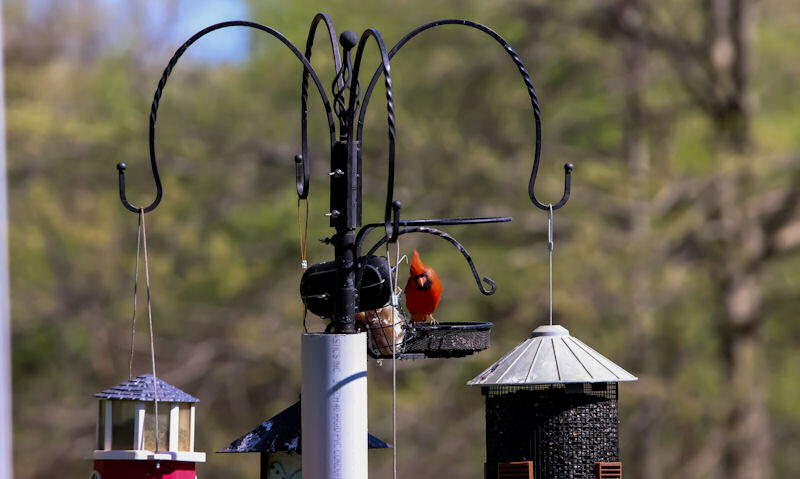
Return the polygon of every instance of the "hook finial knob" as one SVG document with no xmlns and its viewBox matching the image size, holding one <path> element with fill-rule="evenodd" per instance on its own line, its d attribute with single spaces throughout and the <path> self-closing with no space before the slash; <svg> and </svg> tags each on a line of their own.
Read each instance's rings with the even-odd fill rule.
<svg viewBox="0 0 800 479">
<path fill-rule="evenodd" d="M 123 174 L 127 167 L 126 163 L 122 162 L 121 162 L 116 165 L 118 172 Z"/>
<path fill-rule="evenodd" d="M 357 45 L 358 41 L 358 36 L 353 30 L 347 30 L 342 32 L 339 38 L 340 43 L 345 51 L 349 51 Z"/>
<path fill-rule="evenodd" d="M 565 163 L 564 166 L 565 174 L 571 174 L 574 168 L 574 164 L 570 163 Z"/>
</svg>

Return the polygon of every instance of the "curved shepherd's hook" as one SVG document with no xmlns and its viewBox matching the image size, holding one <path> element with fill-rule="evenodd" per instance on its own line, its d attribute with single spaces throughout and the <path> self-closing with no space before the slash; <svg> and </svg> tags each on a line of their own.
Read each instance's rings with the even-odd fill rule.
<svg viewBox="0 0 800 479">
<path fill-rule="evenodd" d="M 503 47 L 517 67 L 522 77 L 530 97 L 533 110 L 536 134 L 534 160 L 528 190 L 529 196 L 533 204 L 543 210 L 550 210 L 550 205 L 539 201 L 535 195 L 534 188 L 539 166 L 541 150 L 541 115 L 537 97 L 529 73 L 516 52 L 505 39 L 488 27 L 472 21 L 460 19 L 443 19 L 427 23 L 416 28 L 404 36 L 391 50 L 388 54 L 389 59 L 393 58 L 396 53 L 411 39 L 423 31 L 442 25 L 460 25 L 474 28 L 490 36 Z M 381 73 L 380 66 L 373 76 L 363 98 L 358 121 L 357 140 L 361 141 L 366 110 L 373 90 Z M 553 211 L 561 208 L 568 201 L 570 194 L 572 164 L 568 163 L 563 166 L 565 171 L 564 192 L 560 201 L 552 206 Z M 393 177 L 390 177 L 387 189 L 391 192 Z M 388 212 L 391 202 L 391 194 L 385 206 Z M 358 163 L 361 164 L 361 153 L 359 150 Z"/>
<path fill-rule="evenodd" d="M 487 277 L 481 278 L 470 256 L 457 240 L 446 233 L 426 226 L 431 224 L 442 225 L 457 225 L 494 223 L 507 222 L 511 221 L 512 217 L 496 217 L 492 218 L 451 218 L 437 219 L 405 220 L 399 221 L 392 227 L 398 232 L 398 236 L 409 233 L 426 233 L 438 236 L 450 242 L 462 253 L 469 265 L 479 289 L 485 295 L 492 295 L 496 290 L 495 283 Z M 361 228 L 357 234 L 355 243 L 356 257 L 361 258 L 362 245 L 367 236 L 376 228 L 385 225 L 381 223 L 370 223 Z M 356 281 L 356 290 L 361 291 L 361 282 L 366 265 L 365 260 L 358 269 Z M 386 242 L 388 236 L 384 235 L 368 252 L 364 257 L 368 257 L 374 254 L 380 246 Z M 484 288 L 484 283 L 488 285 L 488 289 Z"/>
<path fill-rule="evenodd" d="M 445 232 L 437 229 L 423 226 L 416 226 L 414 227 L 397 228 L 397 235 L 403 235 L 411 233 L 421 233 L 432 234 L 448 241 L 459 250 L 468 263 L 479 289 L 481 293 L 488 296 L 494 294 L 496 290 L 496 283 L 487 277 L 481 278 L 467 250 L 454 238 Z M 386 243 L 387 237 L 383 236 L 379 241 L 369 249 L 365 256 L 368 257 L 374 254 L 380 246 Z M 484 287 L 484 282 L 487 287 Z"/>
<path fill-rule="evenodd" d="M 396 241 L 398 234 L 397 224 L 399 219 L 399 213 L 400 207 L 399 202 L 393 204 L 393 195 L 395 160 L 395 119 L 390 66 L 389 62 L 390 58 L 380 33 L 372 27 L 364 32 L 359 41 L 351 79 L 351 91 L 356 91 L 356 83 L 358 78 L 364 47 L 371 36 L 376 39 L 381 56 L 381 66 L 378 70 L 383 72 L 385 83 L 387 103 L 389 151 L 388 158 L 388 181 L 384 223 L 386 235 L 390 242 Z M 353 151 L 354 143 L 354 125 L 356 105 L 356 95 L 351 94 L 348 109 L 350 116 L 348 123 L 349 130 L 348 135 L 348 151 Z M 354 176 L 358 173 L 358 161 L 350 166 L 352 170 L 350 174 Z"/>
<path fill-rule="evenodd" d="M 149 212 L 155 209 L 161 201 L 163 192 L 157 166 L 155 148 L 155 126 L 159 102 L 168 79 L 178 60 L 190 46 L 200 38 L 209 33 L 226 27 L 241 26 L 253 28 L 269 34 L 278 39 L 291 50 L 304 66 L 304 71 L 311 75 L 320 94 L 326 111 L 329 125 L 332 147 L 335 142 L 335 127 L 331 107 L 319 78 L 310 63 L 297 47 L 279 32 L 267 26 L 258 23 L 247 21 L 229 21 L 212 25 L 196 33 L 182 45 L 178 49 L 170 60 L 162 75 L 157 87 L 151 107 L 149 126 L 149 149 L 152 171 L 157 191 L 155 200 L 148 206 L 143 208 L 144 212 Z M 125 180 L 125 164 L 120 162 L 117 166 L 119 173 L 119 188 L 120 198 L 124 206 L 132 212 L 139 213 L 142 208 L 137 207 L 128 202 L 126 195 Z M 307 150 L 306 139 L 303 138 L 302 152 Z M 307 196 L 307 187 L 304 192 Z"/>
<path fill-rule="evenodd" d="M 307 105 L 308 91 L 308 80 L 309 70 L 304 68 L 302 76 L 301 97 L 301 119 L 302 153 L 295 157 L 295 165 L 297 192 L 299 199 L 305 199 L 308 195 L 310 172 L 310 167 L 307 155 L 307 123 L 308 109 Z M 336 38 L 335 28 L 329 16 L 325 13 L 318 13 L 312 21 L 306 43 L 305 56 L 310 63 L 317 26 L 321 21 L 325 23 L 332 49 L 335 73 L 341 69 L 341 57 Z M 344 83 L 340 77 L 338 83 L 340 88 L 344 87 Z"/>
</svg>

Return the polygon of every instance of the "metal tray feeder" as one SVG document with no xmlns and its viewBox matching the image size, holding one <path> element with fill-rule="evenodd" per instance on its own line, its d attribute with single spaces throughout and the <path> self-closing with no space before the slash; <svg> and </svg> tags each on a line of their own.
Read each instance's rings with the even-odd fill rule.
<svg viewBox="0 0 800 479">
<path fill-rule="evenodd" d="M 408 327 L 405 331 L 405 338 L 395 357 L 399 359 L 450 358 L 464 357 L 488 348 L 490 344 L 490 332 L 493 322 L 441 322 L 436 325 L 425 323 L 418 323 Z M 392 354 L 376 354 L 370 350 L 370 355 L 377 359 L 392 359 Z"/>
</svg>

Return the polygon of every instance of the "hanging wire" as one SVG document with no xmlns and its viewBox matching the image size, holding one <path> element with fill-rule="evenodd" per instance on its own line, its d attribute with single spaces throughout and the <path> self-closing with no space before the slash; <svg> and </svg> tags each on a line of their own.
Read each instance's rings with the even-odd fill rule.
<svg viewBox="0 0 800 479">
<path fill-rule="evenodd" d="M 159 452 L 158 435 L 159 428 L 158 421 L 158 402 L 157 381 L 155 361 L 154 342 L 152 315 L 148 257 L 147 249 L 146 230 L 144 215 L 144 209 L 140 208 L 140 219 L 142 231 L 142 238 L 144 257 L 145 269 L 146 291 L 148 315 L 150 342 L 151 361 L 153 380 L 155 430 L 154 428 L 155 444 L 155 452 Z"/>
<path fill-rule="evenodd" d="M 133 379 L 133 367 L 135 344 L 135 333 L 136 319 L 138 288 L 139 267 L 140 261 L 141 231 L 142 233 L 142 219 L 140 215 L 138 219 L 137 232 L 137 238 L 136 261 L 133 294 L 133 308 L 131 326 L 130 354 L 129 365 L 129 379 Z"/>
<path fill-rule="evenodd" d="M 549 276 L 548 282 L 549 288 L 549 322 L 551 327 L 553 324 L 553 252 L 554 248 L 553 229 L 553 205 L 549 203 L 548 222 L 548 241 L 547 246 L 549 254 L 549 266 L 548 270 Z"/>
<path fill-rule="evenodd" d="M 399 241 L 396 241 L 395 266 L 393 274 L 392 271 L 389 250 L 389 242 L 386 243 L 386 252 L 387 262 L 390 266 L 389 277 L 390 287 L 392 292 L 391 297 L 391 310 L 392 344 L 392 411 L 392 441 L 393 445 L 392 449 L 393 453 L 393 479 L 397 479 L 397 433 L 396 380 L 396 353 L 397 343 L 396 334 L 395 311 L 399 306 L 399 300 L 397 290 L 397 275 L 399 272 L 399 266 L 401 261 Z"/>
<path fill-rule="evenodd" d="M 298 234 L 300 250 L 301 264 L 302 271 L 304 271 L 308 268 L 307 259 L 307 243 L 309 219 L 309 203 L 308 198 L 305 198 L 305 222 L 301 221 L 301 203 L 302 199 L 298 197 L 297 210 L 297 214 Z"/>
<path fill-rule="evenodd" d="M 301 221 L 301 203 L 302 199 L 298 197 L 297 210 L 298 237 L 299 241 L 301 263 L 301 270 L 306 271 L 308 267 L 307 258 L 307 243 L 309 219 L 309 201 L 307 197 L 304 199 L 305 205 L 305 221 Z M 304 301 L 303 303 L 302 329 L 304 334 L 308 334 L 307 324 L 306 324 L 308 308 Z"/>
</svg>

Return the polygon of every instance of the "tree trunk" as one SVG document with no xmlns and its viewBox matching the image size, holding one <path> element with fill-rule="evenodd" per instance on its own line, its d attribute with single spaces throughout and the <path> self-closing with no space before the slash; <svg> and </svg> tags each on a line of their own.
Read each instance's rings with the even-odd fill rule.
<svg viewBox="0 0 800 479">
<path fill-rule="evenodd" d="M 764 232 L 744 198 L 752 176 L 745 157 L 751 145 L 748 77 L 749 71 L 750 21 L 749 0 L 707 0 L 707 43 L 714 101 L 713 119 L 715 130 L 715 150 L 718 168 L 721 172 L 716 189 L 722 240 L 712 255 L 718 296 L 722 312 L 718 325 L 722 344 L 722 357 L 727 375 L 727 394 L 729 407 L 725 424 L 725 443 L 721 477 L 728 479 L 761 479 L 770 477 L 769 444 L 770 431 L 765 402 L 766 382 L 761 331 L 763 322 L 763 295 L 761 281 L 763 265 Z"/>
<path fill-rule="evenodd" d="M 622 76 L 625 89 L 625 98 L 623 126 L 623 153 L 627 163 L 629 178 L 629 204 L 628 208 L 630 257 L 628 308 L 634 343 L 635 369 L 640 375 L 654 377 L 652 344 L 654 313 L 651 284 L 652 272 L 647 257 L 650 253 L 651 241 L 651 214 L 649 206 L 647 182 L 650 160 L 645 128 L 647 119 L 643 96 L 646 84 L 647 66 L 646 44 L 640 28 L 642 20 L 640 0 L 624 0 L 615 13 L 623 28 L 632 34 L 620 36 L 623 68 Z M 654 395 L 651 388 L 645 393 L 632 419 L 631 432 L 636 439 L 633 443 L 633 477 L 656 479 L 660 478 L 658 439 L 659 398 Z"/>
</svg>

